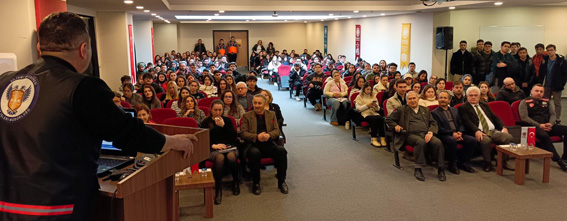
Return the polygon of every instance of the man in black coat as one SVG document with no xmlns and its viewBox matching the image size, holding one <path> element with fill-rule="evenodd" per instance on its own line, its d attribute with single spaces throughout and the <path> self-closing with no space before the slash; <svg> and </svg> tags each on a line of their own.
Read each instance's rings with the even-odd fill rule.
<svg viewBox="0 0 567 221">
<path fill-rule="evenodd" d="M 454 53 L 453 53 L 450 64 L 450 71 L 453 75 L 455 80 L 460 80 L 464 74 L 472 74 L 473 72 L 472 68 L 473 62 L 473 55 L 466 49 L 467 45 L 467 42 L 463 40 L 464 41 L 461 41 L 459 46 L 460 50 Z"/>
<path fill-rule="evenodd" d="M 464 134 L 465 129 L 457 109 L 449 106 L 450 98 L 451 97 L 448 91 L 441 91 L 438 95 L 439 106 L 431 112 L 438 125 L 439 130 L 436 136 L 442 141 L 445 148 L 445 155 L 448 162 L 448 170 L 455 174 L 460 174 L 459 168 L 471 173 L 475 171 L 468 163 L 472 157 L 477 144 L 476 140 L 472 135 Z M 462 148 L 458 151 L 457 144 L 461 144 Z M 458 164 L 456 161 L 458 157 Z"/>
<path fill-rule="evenodd" d="M 475 137 L 481 149 L 484 162 L 483 165 L 483 170 L 488 173 L 494 169 L 491 163 L 492 148 L 491 144 L 493 143 L 498 145 L 505 144 L 509 144 L 512 138 L 508 131 L 504 126 L 504 123 L 492 112 L 487 103 L 480 102 L 480 89 L 475 86 L 467 88 L 467 102 L 459 107 L 458 110 L 465 128 L 465 134 L 467 134 Z M 513 170 L 509 167 L 505 160 L 504 169 Z"/>
<path fill-rule="evenodd" d="M 544 98 L 552 99 L 554 103 L 557 121 L 554 123 L 560 123 L 561 115 L 561 95 L 565 85 L 567 81 L 567 64 L 564 56 L 556 54 L 556 45 L 551 44 L 546 47 L 549 56 L 544 56 L 544 57 L 539 69 L 538 82 L 543 84 L 545 89 Z"/>
<path fill-rule="evenodd" d="M 290 78 L 289 80 L 290 84 L 290 88 L 296 87 L 295 99 L 298 101 L 302 100 L 299 97 L 300 92 L 302 89 L 303 84 L 302 82 L 306 71 L 301 68 L 301 65 L 297 60 L 295 64 L 294 62 L 294 66 L 290 73 Z"/>
<path fill-rule="evenodd" d="M 202 42 L 202 39 L 198 39 L 198 43 L 195 44 L 194 50 L 195 52 L 199 52 L 200 56 L 201 55 L 207 52 L 205 46 Z"/>
</svg>

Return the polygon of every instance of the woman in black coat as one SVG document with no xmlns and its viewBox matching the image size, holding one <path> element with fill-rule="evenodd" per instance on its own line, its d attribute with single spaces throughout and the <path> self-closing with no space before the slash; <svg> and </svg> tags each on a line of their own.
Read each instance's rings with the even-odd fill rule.
<svg viewBox="0 0 567 221">
<path fill-rule="evenodd" d="M 237 162 L 238 154 L 236 147 L 238 143 L 236 130 L 231 119 L 227 117 L 223 117 L 224 103 L 220 100 L 216 100 L 212 102 L 210 115 L 201 122 L 201 127 L 209 129 L 211 149 L 210 147 L 211 154 L 210 159 L 213 163 L 213 174 L 215 181 L 215 197 L 214 201 L 217 205 L 221 203 L 222 199 L 222 179 L 225 169 L 229 169 L 231 171 L 233 179 L 233 195 L 239 195 L 240 193 Z"/>
</svg>

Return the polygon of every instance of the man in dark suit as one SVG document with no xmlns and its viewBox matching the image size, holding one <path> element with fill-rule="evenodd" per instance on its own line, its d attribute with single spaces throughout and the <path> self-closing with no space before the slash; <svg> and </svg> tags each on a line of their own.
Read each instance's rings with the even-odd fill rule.
<svg viewBox="0 0 567 221">
<path fill-rule="evenodd" d="M 295 100 L 300 101 L 299 95 L 303 85 L 302 82 L 305 75 L 306 71 L 301 68 L 301 63 L 300 63 L 296 61 L 293 68 L 290 73 L 290 78 L 289 80 L 290 84 L 290 88 L 296 87 Z"/>
<path fill-rule="evenodd" d="M 481 149 L 484 162 L 483 165 L 483 170 L 488 173 L 494 169 L 491 163 L 492 148 L 491 145 L 493 143 L 498 145 L 503 144 L 509 144 L 512 138 L 508 131 L 504 126 L 503 122 L 492 112 L 487 103 L 480 102 L 480 89 L 475 86 L 467 88 L 467 102 L 459 107 L 458 110 L 464 125 L 466 134 L 474 136 L 479 143 Z M 504 169 L 514 170 L 508 166 L 505 160 Z M 505 154 L 505 159 L 508 158 Z"/>
<path fill-rule="evenodd" d="M 253 192 L 256 196 L 261 194 L 260 181 L 260 161 L 262 158 L 271 157 L 275 160 L 275 166 L 277 169 L 278 187 L 283 194 L 288 194 L 288 187 L 285 181 L 287 168 L 287 152 L 285 148 L 276 143 L 280 135 L 280 131 L 276 117 L 276 115 L 273 111 L 265 110 L 265 106 L 267 99 L 263 94 L 256 94 L 253 99 L 253 111 L 248 112 L 243 115 L 241 127 L 241 138 L 250 144 L 243 152 L 248 161 L 250 168 L 253 181 Z"/>
<path fill-rule="evenodd" d="M 438 127 L 436 122 L 433 118 L 428 108 L 418 105 L 418 97 L 416 92 L 411 91 L 406 94 L 407 105 L 399 107 L 386 118 L 386 122 L 390 128 L 394 128 L 394 147 L 398 150 L 405 145 L 410 145 L 414 147 L 415 165 L 414 176 L 420 181 L 426 180 L 421 169 L 425 164 L 426 160 L 425 154 L 427 147 L 427 152 L 437 159 L 438 171 L 438 179 L 445 182 L 446 178 L 444 171 L 444 150 L 442 142 L 433 135 L 438 132 Z"/>
<path fill-rule="evenodd" d="M 438 124 L 439 130 L 436 136 L 442 141 L 445 149 L 445 154 L 448 161 L 448 170 L 455 174 L 459 174 L 460 172 L 459 168 L 471 173 L 475 171 L 468 163 L 473 154 L 474 150 L 476 147 L 477 143 L 474 137 L 463 133 L 465 130 L 457 109 L 449 106 L 450 98 L 451 97 L 448 91 L 441 91 L 438 95 L 438 100 L 439 106 L 431 112 Z M 459 150 L 457 150 L 457 144 L 461 144 L 463 147 Z M 456 162 L 456 158 L 458 158 L 458 165 Z"/>
</svg>

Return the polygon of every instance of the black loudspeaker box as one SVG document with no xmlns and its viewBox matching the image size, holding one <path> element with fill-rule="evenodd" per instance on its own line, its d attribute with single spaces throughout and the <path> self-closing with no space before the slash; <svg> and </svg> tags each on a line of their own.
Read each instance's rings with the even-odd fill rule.
<svg viewBox="0 0 567 221">
<path fill-rule="evenodd" d="M 449 27 L 437 27 L 436 30 L 436 48 L 439 49 L 445 50 L 449 50 L 453 49 L 453 27 L 447 26 Z"/>
</svg>

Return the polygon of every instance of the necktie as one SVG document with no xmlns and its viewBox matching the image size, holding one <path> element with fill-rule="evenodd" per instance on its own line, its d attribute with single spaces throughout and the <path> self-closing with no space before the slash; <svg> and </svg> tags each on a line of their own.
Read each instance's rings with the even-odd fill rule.
<svg viewBox="0 0 567 221">
<path fill-rule="evenodd" d="M 483 132 L 484 132 L 489 136 L 493 135 L 492 134 L 492 133 L 489 129 L 489 127 L 487 123 L 486 119 L 482 111 L 480 110 L 478 105 L 475 105 L 475 108 L 478 114 L 479 119 L 483 128 Z"/>
</svg>

